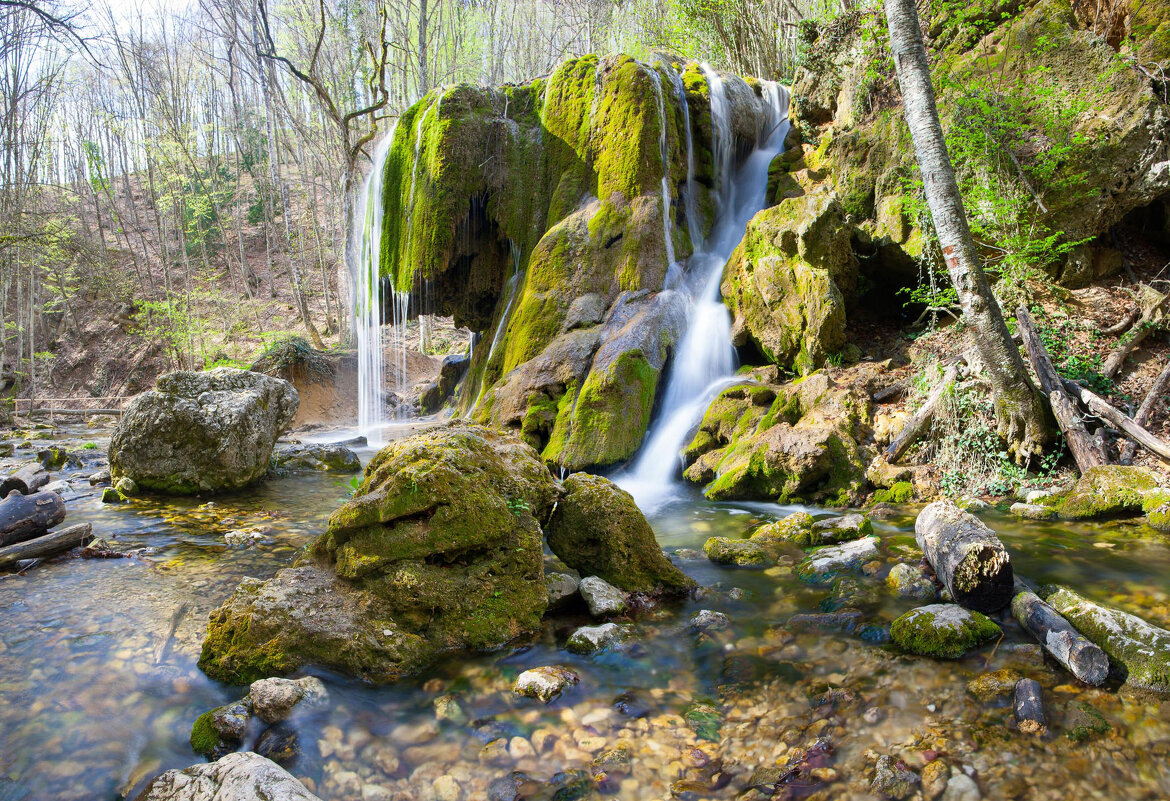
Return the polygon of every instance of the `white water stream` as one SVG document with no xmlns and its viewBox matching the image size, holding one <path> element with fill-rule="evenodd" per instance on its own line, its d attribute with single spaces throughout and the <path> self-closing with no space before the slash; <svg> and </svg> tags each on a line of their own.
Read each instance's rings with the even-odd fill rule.
<svg viewBox="0 0 1170 801">
<path fill-rule="evenodd" d="M 686 331 L 675 354 L 660 410 L 632 466 L 614 479 L 633 495 L 644 512 L 655 510 L 677 495 L 682 450 L 711 401 L 735 380 L 735 355 L 730 336 L 731 317 L 719 294 L 725 264 L 743 237 L 748 221 L 764 206 L 769 167 L 774 157 L 781 152 L 787 131 L 788 91 L 774 82 L 765 82 L 762 100 L 764 119 L 759 143 L 743 164 L 733 172 L 733 141 L 725 87 L 722 78 L 705 63 L 702 70 L 709 81 L 717 216 L 711 233 L 697 245 L 687 265 L 686 280 L 692 293 Z M 688 203 L 685 210 L 689 218 L 694 214 Z"/>
</svg>

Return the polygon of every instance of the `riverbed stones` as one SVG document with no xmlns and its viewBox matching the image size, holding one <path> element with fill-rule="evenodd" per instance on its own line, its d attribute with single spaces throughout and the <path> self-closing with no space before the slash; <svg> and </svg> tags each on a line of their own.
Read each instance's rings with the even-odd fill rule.
<svg viewBox="0 0 1170 801">
<path fill-rule="evenodd" d="M 954 604 L 932 604 L 911 610 L 892 622 L 890 634 L 892 641 L 901 648 L 912 653 L 946 659 L 957 659 L 974 646 L 995 638 L 1000 634 L 999 626 L 982 614 Z"/>
<path fill-rule="evenodd" d="M 214 762 L 192 766 L 183 770 L 168 771 L 153 779 L 137 797 L 135 801 L 255 801 L 260 798 L 269 801 L 320 801 L 304 785 L 274 762 L 255 753 L 242 752 L 229 754 Z"/>
<path fill-rule="evenodd" d="M 522 672 L 513 683 L 513 692 L 518 695 L 533 698 L 547 704 L 559 696 L 568 688 L 579 683 L 580 679 L 572 670 L 562 666 L 542 666 Z"/>
<path fill-rule="evenodd" d="M 347 474 L 361 472 L 361 461 L 356 453 L 343 445 L 326 443 L 308 443 L 277 447 L 271 458 L 271 468 L 277 472 L 326 472 Z"/>
<path fill-rule="evenodd" d="M 579 628 L 569 637 L 566 647 L 569 651 L 580 654 L 592 654 L 608 649 L 624 641 L 629 635 L 629 627 L 610 622 L 595 626 L 587 626 Z"/>
<path fill-rule="evenodd" d="M 918 790 L 921 783 L 920 777 L 901 762 L 888 755 L 882 755 L 877 760 L 874 770 L 874 776 L 871 786 L 871 792 L 877 795 L 897 801 L 901 801 L 908 798 Z"/>
<path fill-rule="evenodd" d="M 625 595 L 617 588 L 596 576 L 588 576 L 580 581 L 579 592 L 584 599 L 592 616 L 598 618 L 612 617 L 625 611 L 626 605 Z"/>
<path fill-rule="evenodd" d="M 690 627 L 693 631 L 702 632 L 724 631 L 730 628 L 730 620 L 726 614 L 714 610 L 703 609 L 695 613 L 691 618 L 690 623 Z"/>
<path fill-rule="evenodd" d="M 1101 712 L 1089 702 L 1082 700 L 1073 700 L 1066 706 L 1064 724 L 1066 737 L 1074 742 L 1085 742 L 1107 734 L 1112 730 L 1112 726 Z"/>
<path fill-rule="evenodd" d="M 312 707 L 324 703 L 328 698 L 328 694 L 323 683 L 315 677 L 309 676 L 294 680 L 275 677 L 260 680 L 252 683 L 249 689 L 249 695 L 254 713 L 263 721 L 270 724 L 278 723 L 287 719 L 298 705 Z"/>
<path fill-rule="evenodd" d="M 142 490 L 180 495 L 241 489 L 265 475 L 276 440 L 286 429 L 299 407 L 298 393 L 289 382 L 258 373 L 223 367 L 204 372 L 177 371 L 159 377 L 155 389 L 138 395 L 129 403 L 109 443 L 110 470 L 114 478 L 131 477 Z"/>
<path fill-rule="evenodd" d="M 711 537 L 704 543 L 703 550 L 709 560 L 717 564 L 745 567 L 764 567 L 772 564 L 776 561 L 777 549 L 773 543 L 751 538 L 738 540 L 725 537 Z"/>
<path fill-rule="evenodd" d="M 1045 589 L 1045 600 L 1082 634 L 1107 653 L 1114 665 L 1122 665 L 1126 683 L 1130 686 L 1162 693 L 1170 693 L 1170 631 L 1157 627 L 1134 615 L 1099 604 L 1065 587 Z"/>
<path fill-rule="evenodd" d="M 238 749 L 247 732 L 251 715 L 247 706 L 242 700 L 207 711 L 199 716 L 193 724 L 189 740 L 192 750 L 199 754 L 213 758 Z"/>
<path fill-rule="evenodd" d="M 670 563 L 659 547 L 653 531 L 631 495 L 603 477 L 576 472 L 562 483 L 562 494 L 545 529 L 548 546 L 565 564 L 583 574 L 592 574 L 627 592 L 682 591 L 695 583 Z"/>
<path fill-rule="evenodd" d="M 494 648 L 538 629 L 549 598 L 544 577 L 540 520 L 549 518 L 557 491 L 554 479 L 533 449 L 508 435 L 473 424 L 459 423 L 437 428 L 394 442 L 374 457 L 354 498 L 332 515 L 327 532 L 315 541 L 296 567 L 283 570 L 267 582 L 245 581 L 224 606 L 212 613 L 199 665 L 211 676 L 230 683 L 242 683 L 288 672 L 311 662 L 377 682 L 392 681 L 416 671 L 441 652 Z"/>
<path fill-rule="evenodd" d="M 988 703 L 997 698 L 1012 694 L 1018 681 L 1022 679 L 1021 673 L 1009 668 L 1005 668 L 996 671 L 983 673 L 968 682 L 967 687 L 968 691 L 981 702 Z"/>
<path fill-rule="evenodd" d="M 1052 508 L 1038 504 L 1018 502 L 1012 504 L 1009 510 L 1011 514 L 1017 517 L 1022 518 L 1040 521 L 1051 520 L 1057 518 L 1057 512 Z"/>
<path fill-rule="evenodd" d="M 864 564 L 877 557 L 879 539 L 875 536 L 870 536 L 842 544 L 818 548 L 810 552 L 796 569 L 801 579 L 814 583 L 827 583 L 841 573 L 858 569 Z"/>
<path fill-rule="evenodd" d="M 937 596 L 937 589 L 934 583 L 921 568 L 907 563 L 899 563 L 892 568 L 886 579 L 886 584 L 898 597 L 924 601 L 933 601 Z"/>
</svg>

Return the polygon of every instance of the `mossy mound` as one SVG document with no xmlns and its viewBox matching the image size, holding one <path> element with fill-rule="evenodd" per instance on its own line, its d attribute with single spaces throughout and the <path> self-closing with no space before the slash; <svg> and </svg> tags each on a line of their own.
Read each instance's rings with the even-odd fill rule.
<svg viewBox="0 0 1170 801">
<path fill-rule="evenodd" d="M 775 564 L 778 552 L 774 542 L 752 539 L 737 540 L 724 537 L 713 537 L 706 540 L 703 546 L 703 550 L 709 560 L 717 564 L 730 565 L 741 567 L 763 567 Z"/>
<path fill-rule="evenodd" d="M 1141 467 L 1117 465 L 1106 465 L 1090 468 L 1080 477 L 1071 491 L 1055 500 L 1053 504 L 1059 516 L 1065 519 L 1088 519 L 1126 515 L 1142 514 L 1145 494 L 1157 487 L 1157 480 L 1149 470 Z"/>
<path fill-rule="evenodd" d="M 194 752 L 203 756 L 211 756 L 220 743 L 220 736 L 213 723 L 213 716 L 222 706 L 208 711 L 199 716 L 193 725 L 189 740 L 191 747 Z"/>
<path fill-rule="evenodd" d="M 824 373 L 818 373 L 782 386 L 735 386 L 724 391 L 708 409 L 694 437 L 684 454 L 689 465 L 684 474 L 688 480 L 706 485 L 705 494 L 712 499 L 767 499 L 782 502 L 811 501 L 840 506 L 859 502 L 865 487 L 865 466 L 868 460 L 862 446 L 869 423 L 871 405 L 868 395 L 859 389 L 838 387 Z"/>
<path fill-rule="evenodd" d="M 904 650 L 921 655 L 947 659 L 957 659 L 969 650 L 1000 635 L 1001 630 L 997 624 L 982 614 L 954 604 L 933 604 L 914 609 L 894 620 L 891 625 L 890 634 L 892 642 Z"/>
<path fill-rule="evenodd" d="M 538 629 L 547 601 L 539 520 L 548 518 L 558 491 L 554 479 L 529 445 L 480 426 L 453 423 L 394 443 L 374 457 L 354 498 L 332 515 L 327 532 L 312 544 L 301 564 L 265 582 L 246 580 L 224 606 L 213 612 L 199 665 L 211 676 L 233 684 L 288 672 L 307 662 L 332 667 L 374 682 L 391 681 L 418 670 L 440 651 L 492 648 Z"/>
<path fill-rule="evenodd" d="M 670 563 L 659 547 L 652 530 L 630 495 L 605 478 L 578 473 L 563 481 L 563 495 L 546 527 L 548 547 L 567 565 L 584 575 L 594 575 L 627 592 L 681 591 L 695 583 Z"/>
</svg>

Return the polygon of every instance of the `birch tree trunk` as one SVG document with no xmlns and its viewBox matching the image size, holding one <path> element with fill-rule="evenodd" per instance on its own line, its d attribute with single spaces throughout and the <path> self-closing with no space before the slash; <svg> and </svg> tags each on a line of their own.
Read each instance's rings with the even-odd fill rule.
<svg viewBox="0 0 1170 801">
<path fill-rule="evenodd" d="M 910 130 L 925 189 L 926 198 L 939 243 L 952 282 L 955 287 L 966 322 L 972 327 L 977 349 L 984 362 L 992 387 L 998 432 L 1018 461 L 1039 452 L 1050 436 L 1040 397 L 1031 382 L 1018 349 L 1014 344 L 982 267 L 972 238 L 939 120 L 924 42 L 914 0 L 884 0 L 891 46 L 904 103 L 904 115 Z"/>
</svg>

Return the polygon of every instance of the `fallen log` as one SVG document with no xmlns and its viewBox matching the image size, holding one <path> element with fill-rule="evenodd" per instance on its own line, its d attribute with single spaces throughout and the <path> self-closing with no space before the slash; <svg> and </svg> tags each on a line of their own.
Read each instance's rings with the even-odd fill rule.
<svg viewBox="0 0 1170 801">
<path fill-rule="evenodd" d="M 1047 734 L 1047 721 L 1044 709 L 1042 691 L 1041 687 L 1036 680 L 1024 678 L 1016 683 L 1014 695 L 1014 711 L 1018 729 L 1023 733 L 1041 736 Z"/>
<path fill-rule="evenodd" d="M 65 527 L 28 541 L 0 548 L 0 568 L 4 568 L 26 559 L 44 558 L 56 555 L 85 544 L 92 540 L 92 527 L 88 522 Z"/>
<path fill-rule="evenodd" d="M 1170 444 L 1150 432 L 1131 418 L 1088 389 L 1073 381 L 1065 379 L 1064 384 L 1067 390 L 1079 399 L 1092 414 L 1115 427 L 1133 441 L 1170 463 Z"/>
<path fill-rule="evenodd" d="M 28 495 L 35 493 L 42 487 L 49 483 L 50 477 L 44 466 L 39 462 L 29 462 L 22 465 L 13 473 L 0 482 L 0 498 L 6 498 L 12 490 L 18 490 L 21 494 Z"/>
<path fill-rule="evenodd" d="M 1089 434 L 1073 401 L 1066 392 L 1061 378 L 1055 369 L 1026 307 L 1022 305 L 1016 311 L 1017 324 L 1026 350 L 1044 395 L 1048 398 L 1050 406 L 1081 474 L 1093 467 L 1109 464 L 1102 440 Z"/>
<path fill-rule="evenodd" d="M 1105 360 L 1102 370 L 1103 375 L 1110 379 L 1115 378 L 1128 355 L 1143 342 L 1150 332 L 1165 322 L 1167 296 L 1144 284 L 1138 290 L 1138 300 L 1140 311 L 1140 317 L 1122 338 L 1114 352 Z"/>
<path fill-rule="evenodd" d="M 17 490 L 12 490 L 0 503 L 0 546 L 5 546 L 24 541 L 41 534 L 62 522 L 66 515 L 65 503 L 56 492 L 39 492 L 29 495 L 23 495 Z"/>
<path fill-rule="evenodd" d="M 959 364 L 955 363 L 947 369 L 938 385 L 933 389 L 922 406 L 906 424 L 902 430 L 886 448 L 883 455 L 888 463 L 896 463 L 916 440 L 927 430 L 933 418 L 939 402 L 945 392 L 957 380 Z"/>
<path fill-rule="evenodd" d="M 1062 665 L 1079 680 L 1093 686 L 1099 685 L 1105 681 L 1109 672 L 1109 660 L 1103 650 L 1083 636 L 1054 609 L 1033 592 L 1024 591 L 1016 594 L 1011 603 L 1012 613 L 1022 626 Z"/>
<path fill-rule="evenodd" d="M 1170 359 L 1153 384 L 1133 418 L 1135 424 L 1145 427 L 1149 421 L 1158 398 L 1167 392 L 1170 387 Z M 1120 449 L 1119 461 L 1123 464 L 1130 464 L 1136 454 L 1137 444 L 1132 440 L 1127 440 Z"/>
<path fill-rule="evenodd" d="M 979 520 L 947 500 L 933 502 L 920 512 L 915 524 L 916 541 L 941 582 L 957 604 L 985 613 L 997 612 L 1011 601 L 1014 583 L 1013 572 L 1008 552 L 994 532 Z"/>
</svg>

